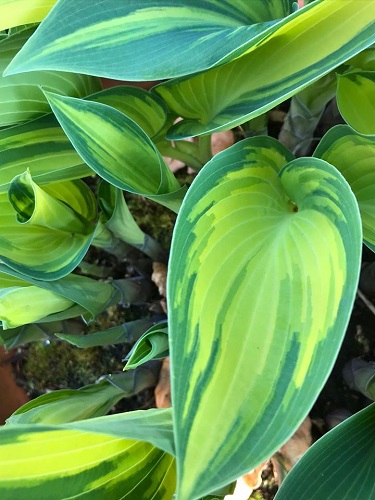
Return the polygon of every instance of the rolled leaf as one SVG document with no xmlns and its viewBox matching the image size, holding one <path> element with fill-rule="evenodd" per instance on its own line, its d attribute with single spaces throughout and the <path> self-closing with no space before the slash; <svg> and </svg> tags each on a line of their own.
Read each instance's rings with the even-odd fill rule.
<svg viewBox="0 0 375 500">
<path fill-rule="evenodd" d="M 108 182 L 121 189 L 147 197 L 177 211 L 184 195 L 186 189 L 180 187 L 177 181 L 150 139 L 140 127 L 132 120 L 116 109 L 101 103 L 66 97 L 48 92 L 46 95 L 56 117 L 75 148 L 84 161 L 97 173 Z"/>
<path fill-rule="evenodd" d="M 83 181 L 79 180 L 56 183 L 40 187 L 33 181 L 28 171 L 14 178 L 10 185 L 8 197 L 4 194 L 0 196 L 0 203 L 1 211 L 0 218 L 2 230 L 0 241 L 0 258 L 9 266 L 27 276 L 43 280 L 58 279 L 66 275 L 74 269 L 84 257 L 93 238 L 97 219 L 97 210 L 94 196 L 91 191 Z"/>
<path fill-rule="evenodd" d="M 127 343 L 134 344 L 145 331 L 153 325 L 153 321 L 146 319 L 141 319 L 121 324 L 121 325 L 105 330 L 86 334 L 87 335 L 76 335 L 69 333 L 57 333 L 56 337 L 60 338 L 77 347 L 84 348 L 99 346 L 113 345 Z"/>
<path fill-rule="evenodd" d="M 0 490 L 2 499 L 9 500 L 17 497 L 35 499 L 45 498 L 53 491 L 55 500 L 83 496 L 117 499 L 129 499 L 151 498 L 162 500 L 173 497 L 175 489 L 175 470 L 173 457 L 149 443 L 121 437 L 131 434 L 136 423 L 135 436 L 141 431 L 145 442 L 153 431 L 152 441 L 158 440 L 158 426 L 148 424 L 149 418 L 144 427 L 141 421 L 132 416 L 129 422 L 125 415 L 115 415 L 115 421 L 109 417 L 99 417 L 105 420 L 91 419 L 84 422 L 93 422 L 102 432 L 93 432 L 38 424 L 6 426 L 0 430 L 0 465 L 1 469 Z M 116 422 L 121 422 L 121 434 L 113 437 L 104 430 Z M 48 493 L 45 487 L 48 483 Z"/>
<path fill-rule="evenodd" d="M 290 152 L 274 139 L 261 137 L 244 140 L 214 157 L 199 173 L 188 192 L 177 219 L 169 264 L 168 297 L 172 394 L 178 475 L 178 500 L 193 500 L 233 480 L 271 456 L 295 431 L 314 403 L 332 368 L 345 332 L 355 296 L 361 259 L 361 230 L 358 206 L 349 185 L 333 166 L 316 158 L 301 158 L 294 160 Z"/>
<path fill-rule="evenodd" d="M 375 114 L 375 71 L 356 71 L 350 70 L 338 76 L 337 97 L 337 103 L 341 114 L 347 123 L 359 133 L 369 135 L 375 135 L 375 122 L 374 118 Z"/>
<path fill-rule="evenodd" d="M 107 414 L 115 404 L 123 398 L 132 396 L 143 390 L 156 385 L 158 375 L 149 368 L 143 367 L 135 372 L 109 376 L 97 383 L 86 386 L 76 390 L 66 389 L 50 392 L 28 402 L 13 413 L 6 421 L 6 425 L 23 424 L 32 424 L 41 423 L 54 425 L 103 416 Z"/>
<path fill-rule="evenodd" d="M 224 62 L 259 41 L 277 26 L 277 21 L 291 13 L 294 4 L 293 0 L 257 0 L 250 2 L 242 0 L 232 0 L 224 3 L 219 0 L 172 0 L 156 3 L 152 0 L 120 2 L 116 0 L 108 0 L 98 9 L 93 9 L 83 0 L 67 0 L 60 2 L 40 26 L 35 36 L 9 67 L 9 72 L 30 71 L 36 69 L 56 69 L 96 75 L 123 80 L 157 80 L 200 71 Z"/>
<path fill-rule="evenodd" d="M 332 164 L 339 170 L 349 183 L 357 199 L 361 215 L 364 241 L 369 248 L 375 251 L 375 138 L 362 136 L 347 126 L 341 125 L 337 125 L 328 131 L 320 142 L 313 155 Z"/>
<path fill-rule="evenodd" d="M 344 378 L 349 387 L 360 392 L 370 399 L 375 401 L 375 362 L 367 362 L 361 359 L 353 359 L 344 366 L 343 373 Z"/>
<path fill-rule="evenodd" d="M 123 370 L 131 370 L 151 360 L 164 358 L 169 356 L 168 329 L 168 326 L 166 322 L 162 322 L 153 326 L 140 337 L 125 359 L 127 363 Z"/>
<path fill-rule="evenodd" d="M 26 75 L 17 75 L 5 77 L 1 76 L 4 69 L 34 31 L 36 28 L 27 28 L 5 38 L 0 41 L 0 127 L 8 126 L 27 121 L 49 112 L 50 108 L 46 99 L 38 85 L 41 85 L 48 90 L 79 97 L 94 93 L 100 89 L 99 82 L 95 77 L 65 73 L 59 73 L 50 71 L 44 72 L 33 72 Z"/>
<path fill-rule="evenodd" d="M 374 479 L 375 431 L 375 403 L 346 420 L 318 440 L 303 456 L 287 476 L 276 496 L 276 500 L 299 500 L 303 498 L 311 500 L 319 500 L 323 498 L 327 500 L 351 500 L 355 498 L 372 499 L 375 493 Z"/>
<path fill-rule="evenodd" d="M 0 30 L 2 30 L 25 24 L 40 22 L 48 13 L 56 2 L 58 0 L 0 0 Z"/>
<path fill-rule="evenodd" d="M 180 139 L 232 128 L 267 111 L 296 93 L 375 42 L 374 22 L 375 18 L 374 12 L 367 0 L 359 0 L 354 2 L 338 0 L 322 1 L 317 0 L 291 16 L 274 32 L 242 56 L 228 63 L 195 76 L 168 81 L 153 88 L 174 112 L 185 119 L 172 127 L 167 137 L 171 139 Z"/>
</svg>

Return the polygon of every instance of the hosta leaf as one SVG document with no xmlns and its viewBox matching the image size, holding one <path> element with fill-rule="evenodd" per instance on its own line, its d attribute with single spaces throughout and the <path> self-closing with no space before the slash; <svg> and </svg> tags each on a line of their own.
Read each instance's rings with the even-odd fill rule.
<svg viewBox="0 0 375 500">
<path fill-rule="evenodd" d="M 0 193 L 7 192 L 11 181 L 15 176 L 24 172 L 28 168 L 35 182 L 40 185 L 49 183 L 75 179 L 91 175 L 92 171 L 82 160 L 76 152 L 52 113 L 24 124 L 0 130 Z"/>
<path fill-rule="evenodd" d="M 332 165 L 315 158 L 292 159 L 291 153 L 274 139 L 262 137 L 244 140 L 213 158 L 200 172 L 188 192 L 177 219 L 169 264 L 168 298 L 172 393 L 179 486 L 178 500 L 193 500 L 238 477 L 272 455 L 294 432 L 312 406 L 331 370 L 345 332 L 355 295 L 360 265 L 362 233 L 356 200 L 344 178 Z"/>
<path fill-rule="evenodd" d="M 0 130 L 0 193 L 7 191 L 11 181 L 15 176 L 24 172 L 26 167 L 30 170 L 34 180 L 39 184 L 75 179 L 91 175 L 93 171 L 85 164 L 75 150 L 53 114 L 51 113 L 27 123 L 5 129 Z M 136 122 L 151 136 L 157 133 L 163 126 L 166 119 L 164 104 L 157 96 L 138 88 L 124 86 L 109 89 L 90 95 L 87 99 L 110 105 L 123 112 Z"/>
<path fill-rule="evenodd" d="M 83 327 L 82 322 L 78 319 L 73 320 L 66 320 L 43 323 L 36 323 L 26 324 L 18 327 L 5 330 L 0 327 L 0 343 L 8 350 L 15 348 L 26 343 L 38 341 L 48 341 L 53 338 L 56 340 L 55 333 L 69 331 L 72 335 L 80 333 L 82 336 L 82 331 Z"/>
<path fill-rule="evenodd" d="M 101 221 L 108 230 L 116 237 L 140 250 L 151 257 L 154 261 L 163 262 L 167 262 L 167 254 L 160 244 L 150 236 L 144 233 L 139 227 L 129 210 L 122 191 L 107 182 L 102 181 L 99 187 L 98 192 L 99 203 L 102 210 Z"/>
<path fill-rule="evenodd" d="M 337 125 L 327 132 L 327 133 L 320 142 L 314 154 L 315 157 L 321 158 L 335 166 L 347 180 L 356 196 L 361 214 L 364 241 L 368 247 L 375 251 L 375 138 L 363 136 L 357 133 L 348 126 L 341 125 Z"/>
<path fill-rule="evenodd" d="M 233 0 L 229 1 L 215 0 L 169 0 L 165 2 L 150 0 L 120 2 L 116 0 L 107 0 L 95 9 L 84 0 L 66 0 L 59 3 L 41 25 L 35 36 L 9 67 L 9 71 L 16 72 L 38 69 L 56 69 L 96 75 L 123 80 L 157 80 L 203 70 L 231 58 L 236 51 L 243 52 L 248 45 L 255 43 L 264 36 L 268 29 L 273 31 L 275 22 L 291 13 L 294 0 Z"/>
<path fill-rule="evenodd" d="M 124 297 L 124 290 L 120 288 L 120 282 L 125 280 L 115 280 L 110 283 L 96 280 L 74 274 L 70 274 L 58 280 L 50 281 L 43 281 L 34 279 L 23 275 L 3 264 L 0 264 L 0 290 L 16 287 L 28 287 L 31 285 L 38 287 L 58 295 L 77 305 L 66 310 L 67 315 L 59 316 L 55 315 L 45 318 L 47 322 L 73 317 L 82 314 L 88 320 L 93 318 L 103 311 L 112 304 L 116 304 L 122 300 L 125 302 L 130 302 L 129 297 Z M 33 308 L 30 308 L 30 298 L 25 298 L 24 302 L 13 303 L 12 310 L 13 308 L 22 308 L 24 314 L 34 314 L 33 310 L 37 307 L 40 309 L 40 320 L 49 314 L 48 309 L 49 305 L 47 299 L 40 303 L 33 301 Z M 129 283 L 134 283 L 134 295 L 139 288 L 139 284 L 135 281 L 126 280 Z M 19 319 L 19 314 L 15 309 L 14 314 L 15 318 Z M 7 314 L 13 312 L 8 307 Z M 25 322 L 34 322 L 32 318 Z"/>
<path fill-rule="evenodd" d="M 303 456 L 287 476 L 276 496 L 276 500 L 299 500 L 303 498 L 311 500 L 336 500 L 371 499 L 375 497 L 374 469 L 375 443 L 375 403 L 374 403 L 343 422 L 318 440 Z"/>
<path fill-rule="evenodd" d="M 46 94 L 53 111 L 73 145 L 84 161 L 103 178 L 118 188 L 146 196 L 177 211 L 185 191 L 178 183 L 149 138 L 141 128 L 132 120 L 116 109 L 101 103 L 62 96 L 48 92 Z"/>
<path fill-rule="evenodd" d="M 134 344 L 145 331 L 153 325 L 153 321 L 146 319 L 141 319 L 121 324 L 118 326 L 110 328 L 106 330 L 90 333 L 86 335 L 76 335 L 69 333 L 57 333 L 56 337 L 60 338 L 78 347 L 83 348 L 120 344 L 125 343 Z"/>
<path fill-rule="evenodd" d="M 85 96 L 100 90 L 100 85 L 97 79 L 89 76 L 65 73 L 51 72 L 33 72 L 26 75 L 17 75 L 6 77 L 1 76 L 6 66 L 33 32 L 35 28 L 28 28 L 14 34 L 0 41 L 0 127 L 8 126 L 27 121 L 49 112 L 50 108 L 46 99 L 38 85 L 42 85 L 45 89 L 78 97 Z"/>
<path fill-rule="evenodd" d="M 339 0 L 316 1 L 291 16 L 288 22 L 246 54 L 224 65 L 195 76 L 170 81 L 157 86 L 155 90 L 175 113 L 186 119 L 171 128 L 168 137 L 178 139 L 231 128 L 263 113 L 304 88 L 368 46 L 375 42 L 374 21 L 374 10 L 367 0 L 358 0 L 354 2 Z"/>
<path fill-rule="evenodd" d="M 358 132 L 362 134 L 375 135 L 375 71 L 348 71 L 338 76 L 337 101 L 340 112 L 347 123 Z"/>
<path fill-rule="evenodd" d="M 67 310 L 74 306 L 74 302 L 67 298 L 37 286 L 31 285 L 19 279 L 0 273 L 0 319 L 3 329 L 14 328 L 24 324 L 33 322 L 52 314 Z"/>
<path fill-rule="evenodd" d="M 119 86 L 103 90 L 88 97 L 90 101 L 97 101 L 117 109 L 136 122 L 151 139 L 162 129 L 166 122 L 168 110 L 164 102 L 157 96 L 147 91 L 140 88 L 128 86 Z"/>
<path fill-rule="evenodd" d="M 156 386 L 157 380 L 157 374 L 151 368 L 141 367 L 137 371 L 114 375 L 109 375 L 98 383 L 89 385 L 76 390 L 72 389 L 66 389 L 50 392 L 28 402 L 13 413 L 6 421 L 6 425 L 40 423 L 53 425 L 102 416 L 107 414 L 114 405 L 123 398 L 132 396 L 145 389 Z"/>
<path fill-rule="evenodd" d="M 87 420 L 75 425 L 90 423 L 100 432 L 59 426 L 47 426 L 39 424 L 6 426 L 0 430 L 0 465 L 1 469 L 0 486 L 1 499 L 12 500 L 16 497 L 37 500 L 49 498 L 52 491 L 55 499 L 76 498 L 102 498 L 138 500 L 150 498 L 164 500 L 172 497 L 175 490 L 175 470 L 173 457 L 149 443 L 135 440 L 141 431 L 143 440 L 158 441 L 160 422 L 164 428 L 170 425 L 163 415 L 152 412 L 142 420 L 142 416 L 138 415 L 138 419 L 130 413 L 128 419 L 126 414 Z M 152 420 L 156 414 L 156 425 Z M 111 426 L 117 429 L 116 433 Z"/>
<path fill-rule="evenodd" d="M 0 30 L 11 28 L 17 26 L 41 21 L 48 13 L 57 0 L 0 0 Z"/>
<path fill-rule="evenodd" d="M 135 344 L 125 359 L 127 363 L 123 370 L 131 370 L 145 363 L 150 360 L 157 359 L 161 359 L 169 356 L 168 330 L 168 326 L 166 322 L 162 322 L 153 326 L 141 336 Z"/>
<path fill-rule="evenodd" d="M 92 193 L 85 183 L 80 180 L 62 182 L 39 187 L 32 179 L 28 171 L 14 178 L 9 189 L 9 201 L 6 194 L 0 195 L 0 218 L 2 230 L 0 241 L 0 257 L 9 266 L 28 276 L 43 280 L 57 279 L 69 273 L 77 266 L 84 256 L 92 240 L 96 226 L 97 212 L 95 199 Z"/>
</svg>

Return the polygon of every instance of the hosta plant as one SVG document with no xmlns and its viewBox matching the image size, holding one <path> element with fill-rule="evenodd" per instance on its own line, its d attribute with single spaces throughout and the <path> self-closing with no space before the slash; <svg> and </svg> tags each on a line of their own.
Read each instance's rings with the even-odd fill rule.
<svg viewBox="0 0 375 500">
<path fill-rule="evenodd" d="M 125 342 L 132 336 L 136 342 L 123 375 L 106 378 L 94 386 L 48 394 L 19 409 L 0 431 L 0 498 L 106 498 L 191 500 L 224 497 L 236 479 L 268 458 L 294 433 L 311 408 L 330 373 L 342 342 L 354 301 L 360 268 L 362 242 L 375 249 L 375 202 L 373 106 L 374 81 L 374 10 L 367 0 L 316 0 L 299 7 L 293 0 L 102 0 L 91 3 L 84 0 L 0 0 L 0 66 L 4 71 L 0 79 L 0 221 L 0 300 L 1 338 L 8 347 L 36 339 L 58 338 L 82 347 Z M 168 264 L 167 290 L 168 320 L 156 325 L 144 319 L 80 337 L 68 321 L 80 315 L 87 323 L 112 304 L 140 303 L 150 291 L 147 279 L 96 280 L 82 275 L 88 248 L 94 247 L 131 261 L 134 247 L 155 261 L 166 262 L 168 255 L 161 245 L 139 228 L 125 202 L 123 190 L 147 198 L 177 213 Z M 172 408 L 105 415 L 117 400 L 152 384 L 149 376 L 141 377 L 144 362 L 169 356 L 171 363 Z M 280 139 L 265 134 L 245 138 L 212 158 L 210 147 L 212 133 L 237 128 L 267 131 L 267 112 L 291 97 L 291 106 Z M 363 498 L 371 498 L 374 439 L 356 441 L 357 450 L 371 450 L 361 462 L 342 445 L 333 455 L 346 454 L 338 473 L 340 484 L 362 485 Z M 351 429 L 373 436 L 373 406 L 323 439 L 310 453 L 316 464 L 337 439 L 351 443 Z M 308 155 L 313 131 L 326 103 L 336 96 L 345 123 L 329 130 L 312 154 Z M 181 185 L 163 158 L 170 155 L 199 171 L 189 189 Z M 149 91 L 122 84 L 108 90 L 101 90 L 99 77 L 130 81 L 163 80 Z M 302 498 L 293 486 L 293 472 L 279 493 L 282 498 Z M 301 463 L 296 481 L 304 493 L 310 480 Z M 323 498 L 336 498 L 335 482 L 326 482 Z M 310 488 L 307 499 L 321 498 Z M 355 462 L 356 476 L 347 474 Z"/>
</svg>

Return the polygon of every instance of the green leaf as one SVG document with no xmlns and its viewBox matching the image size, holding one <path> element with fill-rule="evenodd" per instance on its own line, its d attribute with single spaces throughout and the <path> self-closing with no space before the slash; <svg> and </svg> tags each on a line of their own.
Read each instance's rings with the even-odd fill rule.
<svg viewBox="0 0 375 500">
<path fill-rule="evenodd" d="M 126 397 L 130 397 L 145 389 L 156 386 L 157 381 L 156 372 L 149 368 L 143 367 L 133 372 L 109 376 L 97 383 L 83 387 L 77 390 L 66 389 L 50 392 L 28 402 L 13 413 L 6 421 L 6 425 L 23 424 L 33 424 L 40 423 L 53 425 L 102 416 L 107 414 L 116 403 Z"/>
<path fill-rule="evenodd" d="M 174 112 L 185 119 L 172 127 L 168 135 L 169 139 L 181 139 L 186 137 L 202 135 L 216 131 L 229 129 L 261 114 L 300 91 L 348 59 L 375 42 L 374 13 L 371 5 L 367 0 L 345 1 L 339 0 L 319 1 L 314 2 L 288 17 L 274 33 L 270 35 L 242 56 L 224 65 L 194 76 L 168 81 L 153 88 Z"/>
<path fill-rule="evenodd" d="M 293 0 L 233 0 L 224 3 L 220 0 L 170 0 L 166 2 L 151 0 L 120 2 L 116 0 L 108 0 L 96 10 L 84 0 L 67 0 L 59 3 L 41 25 L 34 37 L 8 68 L 8 73 L 45 69 L 56 69 L 109 77 L 121 80 L 157 80 L 200 71 L 224 62 L 262 39 L 267 31 L 274 30 L 275 21 L 291 14 Z"/>
<path fill-rule="evenodd" d="M 350 389 L 359 391 L 371 400 L 375 401 L 375 362 L 367 362 L 359 358 L 354 358 L 345 365 L 343 371 L 343 376 Z"/>
<path fill-rule="evenodd" d="M 341 114 L 347 123 L 358 132 L 362 134 L 375 135 L 375 122 L 374 118 L 375 114 L 375 71 L 356 71 L 350 70 L 338 76 L 337 99 L 337 103 Z"/>
<path fill-rule="evenodd" d="M 111 305 L 117 304 L 121 301 L 125 303 L 131 303 L 143 291 L 138 280 L 114 280 L 109 283 L 74 274 L 70 274 L 58 280 L 50 281 L 42 281 L 27 277 L 3 264 L 0 264 L 0 290 L 12 292 L 14 287 L 24 287 L 26 296 L 22 295 L 22 301 L 12 301 L 4 307 L 7 317 L 12 314 L 14 318 L 14 326 L 36 321 L 36 319 L 32 319 L 38 310 L 40 315 L 38 320 L 47 322 L 69 318 L 80 315 L 89 321 L 98 315 Z M 53 306 L 53 301 L 57 300 L 55 294 L 77 305 L 70 308 L 68 302 L 64 309 L 65 313 L 61 315 L 49 313 L 49 308 Z M 50 292 L 52 303 L 44 297 L 41 301 L 35 299 L 35 294 L 32 303 L 34 307 L 30 307 L 30 293 L 26 289 L 32 285 L 36 295 L 35 287 Z M 28 319 L 21 322 L 24 314 Z M 4 326 L 4 320 L 1 316 L 2 321 Z"/>
<path fill-rule="evenodd" d="M 41 85 L 48 90 L 79 97 L 88 95 L 100 89 L 99 81 L 95 78 L 89 76 L 65 73 L 48 72 L 33 72 L 26 75 L 17 75 L 5 77 L 1 76 L 6 66 L 23 45 L 36 28 L 28 28 L 0 40 L 0 127 L 8 126 L 27 121 L 49 112 L 50 108 L 45 96 L 39 87 Z"/>
<path fill-rule="evenodd" d="M 167 206 L 173 210 L 178 210 L 186 189 L 181 188 L 152 142 L 142 129 L 132 120 L 116 109 L 101 103 L 72 98 L 46 92 L 51 107 L 62 127 L 77 151 L 85 162 L 104 179 L 118 188 L 142 195 Z"/>
<path fill-rule="evenodd" d="M 102 103 L 117 109 L 137 123 L 151 139 L 162 130 L 166 122 L 167 118 L 168 109 L 163 101 L 157 96 L 143 89 L 130 86 L 118 86 L 101 91 L 88 97 L 89 100 Z"/>
<path fill-rule="evenodd" d="M 375 441 L 375 403 L 346 420 L 318 440 L 303 456 L 287 476 L 276 496 L 276 500 L 299 500 L 303 498 L 311 500 L 332 500 L 373 499 L 375 494 L 374 471 Z"/>
<path fill-rule="evenodd" d="M 108 230 L 116 237 L 140 250 L 151 257 L 154 261 L 167 262 L 167 254 L 160 244 L 150 236 L 144 233 L 139 227 L 129 210 L 121 190 L 106 182 L 102 181 L 99 186 L 98 193 L 99 204 L 102 210 L 101 221 Z M 92 244 L 96 245 L 95 238 Z"/>
<path fill-rule="evenodd" d="M 48 13 L 57 0 L 0 0 L 0 30 L 2 30 L 17 26 L 41 21 Z"/>
<path fill-rule="evenodd" d="M 27 166 L 35 182 L 40 185 L 68 180 L 76 179 L 91 175 L 92 171 L 82 160 L 76 152 L 52 113 L 30 122 L 16 126 L 0 130 L 0 194 L 8 191 L 10 183 L 15 176 L 22 174 Z"/>
<path fill-rule="evenodd" d="M 176 222 L 169 265 L 168 298 L 172 394 L 178 475 L 178 500 L 193 500 L 233 480 L 271 456 L 294 432 L 310 409 L 331 371 L 346 329 L 355 296 L 360 266 L 362 238 L 359 211 L 354 195 L 343 177 L 333 166 L 316 158 L 293 158 L 290 152 L 274 139 L 265 136 L 244 140 L 214 157 L 200 172 L 187 193 Z"/>
<path fill-rule="evenodd" d="M 153 321 L 146 319 L 142 319 L 124 323 L 118 326 L 101 331 L 91 333 L 84 335 L 76 335 L 69 333 L 56 333 L 56 337 L 60 338 L 79 348 L 86 348 L 90 347 L 112 345 L 125 343 L 134 344 L 145 331 L 153 325 Z"/>
<path fill-rule="evenodd" d="M 50 498 L 51 491 L 55 500 L 75 497 L 104 498 L 137 500 L 143 498 L 164 500 L 172 497 L 175 490 L 175 470 L 173 457 L 145 441 L 163 441 L 167 443 L 171 425 L 168 413 L 155 410 L 148 412 L 135 412 L 92 419 L 63 426 L 48 426 L 39 424 L 6 426 L 0 429 L 0 489 L 1 499 L 12 500 L 16 497 L 34 500 Z M 143 441 L 135 441 L 140 434 Z"/>
<path fill-rule="evenodd" d="M 375 138 L 363 136 L 357 133 L 348 126 L 338 125 L 328 131 L 320 142 L 313 155 L 332 164 L 339 170 L 349 183 L 357 199 L 361 215 L 364 241 L 369 248 L 375 251 L 375 165 L 374 161 L 375 153 Z"/>
<path fill-rule="evenodd" d="M 127 363 L 123 370 L 131 370 L 153 359 L 161 359 L 169 356 L 168 329 L 167 322 L 163 322 L 153 326 L 143 334 L 133 347 L 125 359 Z"/>
<path fill-rule="evenodd" d="M 15 277 L 8 276 L 8 275 L 0 271 L 0 320 L 4 329 L 17 327 L 24 324 L 33 322 L 52 314 L 70 309 L 75 303 L 67 298 L 37 286 L 31 285 L 24 281 Z"/>
<path fill-rule="evenodd" d="M 68 331 L 72 335 L 76 332 L 82 333 L 83 326 L 81 321 L 79 320 L 70 320 L 56 321 L 44 323 L 34 323 L 23 325 L 19 327 L 4 330 L 0 328 L 0 343 L 8 350 L 15 348 L 23 344 L 38 341 L 47 341 L 57 338 L 53 335 L 58 332 L 64 332 Z"/>
<path fill-rule="evenodd" d="M 94 235 L 96 225 L 97 211 L 95 199 L 91 191 L 83 181 L 77 180 L 51 184 L 40 187 L 33 181 L 28 171 L 14 178 L 10 185 L 8 197 L 4 194 L 0 196 L 0 217 L 2 232 L 0 239 L 0 258 L 9 266 L 25 275 L 43 280 L 58 279 L 72 271 L 79 263 L 86 253 Z"/>
</svg>

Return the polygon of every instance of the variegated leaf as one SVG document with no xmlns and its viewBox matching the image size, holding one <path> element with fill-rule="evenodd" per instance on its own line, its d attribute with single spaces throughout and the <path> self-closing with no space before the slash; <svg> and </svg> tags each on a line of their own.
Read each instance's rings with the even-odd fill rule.
<svg viewBox="0 0 375 500">
<path fill-rule="evenodd" d="M 350 185 L 357 199 L 361 215 L 364 241 L 369 248 L 375 251 L 375 137 L 368 137 L 358 134 L 348 126 L 341 125 L 337 125 L 327 132 L 327 133 L 320 142 L 314 153 L 315 157 L 320 158 L 334 165 L 342 174 Z"/>
<path fill-rule="evenodd" d="M 36 28 L 27 28 L 5 38 L 0 41 L 0 128 L 28 121 L 49 112 L 50 108 L 46 99 L 39 86 L 51 91 L 57 91 L 62 94 L 67 94 L 76 97 L 81 97 L 94 93 L 100 89 L 99 80 L 90 76 L 67 73 L 63 73 L 48 71 L 30 73 L 26 75 L 1 76 L 6 66 L 23 45 Z"/>
<path fill-rule="evenodd" d="M 180 186 L 150 139 L 142 129 L 131 119 L 118 110 L 102 103 L 67 97 L 46 92 L 51 107 L 62 127 L 77 151 L 85 162 L 104 179 L 118 188 L 143 195 L 166 206 L 174 211 L 178 210 L 186 190 Z"/>
<path fill-rule="evenodd" d="M 56 2 L 58 0 L 0 0 L 0 30 L 8 29 L 17 26 L 38 22 L 42 20 L 48 13 Z"/>
<path fill-rule="evenodd" d="M 1 224 L 0 249 L 1 259 L 9 266 L 28 276 L 43 280 L 58 279 L 72 271 L 77 266 L 84 256 L 92 240 L 96 226 L 97 212 L 95 198 L 87 185 L 80 180 L 62 182 L 40 187 L 32 179 L 28 171 L 14 179 L 10 185 L 8 198 L 6 194 L 0 195 L 0 220 Z"/>
<path fill-rule="evenodd" d="M 293 9 L 294 0 L 195 0 L 171 0 L 165 1 L 143 0 L 141 4 L 136 0 L 121 1 L 109 0 L 100 3 L 100 8 L 95 9 L 84 0 L 65 0 L 60 2 L 40 26 L 35 36 L 9 67 L 9 72 L 29 71 L 36 69 L 56 69 L 96 75 L 123 80 L 157 80 L 200 71 L 221 63 L 245 51 L 248 46 L 254 44 L 275 28 Z"/>
<path fill-rule="evenodd" d="M 362 237 L 357 203 L 346 181 L 333 166 L 316 158 L 300 158 L 292 161 L 291 153 L 272 138 L 262 137 L 244 140 L 213 158 L 198 175 L 185 198 L 176 223 L 169 266 L 168 296 L 172 394 L 178 474 L 178 500 L 193 500 L 238 477 L 271 456 L 294 432 L 312 406 L 331 370 L 345 332 L 354 299 L 359 274 Z"/>
<path fill-rule="evenodd" d="M 358 0 L 354 1 L 338 0 L 323 1 L 317 0 L 289 17 L 287 22 L 242 56 L 224 65 L 194 76 L 168 81 L 154 88 L 174 112 L 185 119 L 172 127 L 168 135 L 169 139 L 179 139 L 231 128 L 263 113 L 296 93 L 375 42 L 375 12 L 368 0 Z"/>
</svg>

